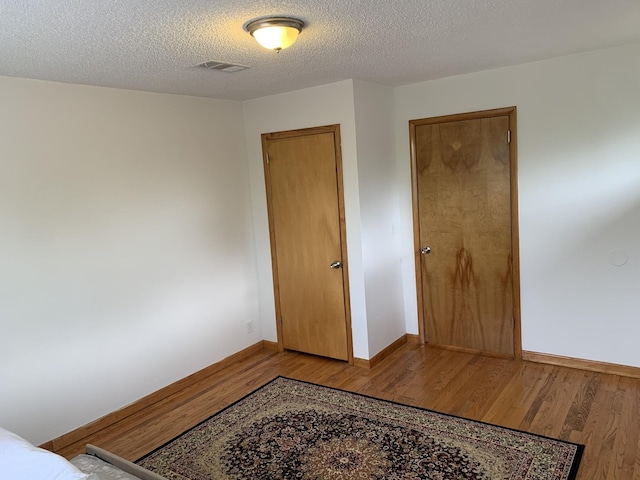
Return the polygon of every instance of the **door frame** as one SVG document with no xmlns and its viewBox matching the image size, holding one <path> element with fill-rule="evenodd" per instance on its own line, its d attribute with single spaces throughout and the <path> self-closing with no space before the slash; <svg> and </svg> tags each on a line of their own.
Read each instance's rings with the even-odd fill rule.
<svg viewBox="0 0 640 480">
<path fill-rule="evenodd" d="M 347 349 L 348 363 L 353 366 L 354 362 L 349 284 L 346 226 L 344 202 L 343 174 L 341 148 L 340 124 L 261 134 L 263 165 L 265 176 L 265 181 L 270 244 L 276 320 L 277 334 L 277 347 L 280 352 L 284 351 L 278 272 L 275 237 L 274 218 L 271 201 L 271 183 L 267 145 L 269 140 L 274 140 L 293 137 L 327 133 L 332 133 L 334 138 L 336 169 L 339 223 L 342 263 L 342 272 L 347 340 Z"/>
<path fill-rule="evenodd" d="M 419 337 L 422 344 L 426 343 L 426 331 L 424 313 L 424 304 L 422 284 L 422 270 L 420 248 L 420 232 L 418 204 L 418 181 L 416 143 L 416 126 L 504 116 L 508 117 L 510 137 L 509 151 L 510 157 L 510 186 L 512 266 L 514 358 L 522 359 L 521 320 L 520 286 L 519 233 L 517 163 L 517 111 L 516 106 L 509 107 L 411 120 L 409 122 L 413 221 L 414 245 L 414 256 L 416 279 Z"/>
</svg>

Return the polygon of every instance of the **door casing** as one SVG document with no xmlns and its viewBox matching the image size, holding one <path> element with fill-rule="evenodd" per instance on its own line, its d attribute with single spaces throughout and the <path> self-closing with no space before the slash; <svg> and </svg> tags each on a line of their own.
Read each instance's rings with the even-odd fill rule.
<svg viewBox="0 0 640 480">
<path fill-rule="evenodd" d="M 512 266 L 514 358 L 522 359 L 520 292 L 519 243 L 518 216 L 517 149 L 517 128 L 516 115 L 518 109 L 514 106 L 503 108 L 419 119 L 409 121 L 411 167 L 412 183 L 412 201 L 414 236 L 414 256 L 416 279 L 419 337 L 421 343 L 426 343 L 426 333 L 424 311 L 423 284 L 421 261 L 419 202 L 416 139 L 416 127 L 422 125 L 436 124 L 503 116 L 507 116 L 509 120 L 510 141 L 509 145 L 510 165 L 511 238 L 512 258 Z"/>
<path fill-rule="evenodd" d="M 340 125 L 336 124 L 295 130 L 267 133 L 261 135 L 267 201 L 272 267 L 277 334 L 278 351 L 284 351 L 282 316 L 282 310 L 280 300 L 279 282 L 276 249 L 275 227 L 274 216 L 271 204 L 271 183 L 268 154 L 268 141 L 273 140 L 326 133 L 332 133 L 334 137 L 336 169 L 339 224 L 342 261 L 342 268 L 341 268 L 343 283 L 346 327 L 347 331 L 347 360 L 350 365 L 354 363 L 350 305 L 348 259 L 347 250 L 346 227 L 341 148 Z"/>
</svg>

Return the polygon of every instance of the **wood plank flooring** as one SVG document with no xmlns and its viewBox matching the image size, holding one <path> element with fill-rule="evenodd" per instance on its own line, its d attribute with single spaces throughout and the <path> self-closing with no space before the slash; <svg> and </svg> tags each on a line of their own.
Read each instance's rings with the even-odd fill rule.
<svg viewBox="0 0 640 480">
<path fill-rule="evenodd" d="M 83 451 L 85 443 L 92 443 L 130 460 L 135 460 L 279 375 L 352 391 L 390 400 L 576 442 L 586 445 L 578 476 L 579 480 L 616 479 L 640 479 L 640 380 L 562 367 L 488 357 L 407 343 L 371 370 L 352 366 L 342 362 L 291 352 L 278 353 L 265 350 L 235 364 L 156 404 L 64 449 L 60 453 L 69 458 Z"/>
</svg>

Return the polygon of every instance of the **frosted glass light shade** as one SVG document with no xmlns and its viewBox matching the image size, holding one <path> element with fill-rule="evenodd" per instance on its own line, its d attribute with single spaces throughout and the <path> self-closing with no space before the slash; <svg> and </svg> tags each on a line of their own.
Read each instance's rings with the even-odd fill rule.
<svg viewBox="0 0 640 480">
<path fill-rule="evenodd" d="M 256 30 L 253 34 L 254 37 L 259 44 L 266 48 L 278 51 L 286 48 L 292 45 L 298 37 L 299 31 L 292 27 L 270 26 L 272 27 L 266 27 Z"/>
<path fill-rule="evenodd" d="M 304 25 L 302 21 L 294 18 L 276 17 L 266 18 L 253 21 L 246 25 L 245 29 L 254 37 L 259 44 L 266 48 L 274 50 L 277 52 L 290 46 L 295 42 Z"/>
</svg>

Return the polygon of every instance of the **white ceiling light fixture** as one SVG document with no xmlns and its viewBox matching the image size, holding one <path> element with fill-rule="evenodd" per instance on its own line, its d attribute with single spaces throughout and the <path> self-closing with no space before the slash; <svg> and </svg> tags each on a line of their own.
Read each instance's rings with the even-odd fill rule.
<svg viewBox="0 0 640 480">
<path fill-rule="evenodd" d="M 248 23 L 245 28 L 256 40 L 259 44 L 268 49 L 272 49 L 278 53 L 282 50 L 292 45 L 305 25 L 303 21 L 295 18 L 285 17 L 268 17 L 255 20 Z"/>
</svg>

